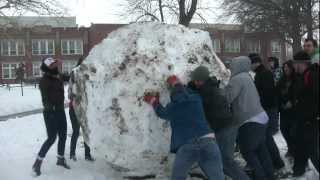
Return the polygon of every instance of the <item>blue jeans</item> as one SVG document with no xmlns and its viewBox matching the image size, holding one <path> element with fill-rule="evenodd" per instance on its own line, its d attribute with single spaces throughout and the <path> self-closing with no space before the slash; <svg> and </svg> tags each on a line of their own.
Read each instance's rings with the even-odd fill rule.
<svg viewBox="0 0 320 180">
<path fill-rule="evenodd" d="M 224 176 L 223 172 L 222 161 L 220 151 L 218 146 L 213 138 L 201 138 L 203 139 L 198 139 L 191 142 L 180 147 L 177 153 L 173 168 L 172 180 L 186 180 L 188 173 L 194 164 L 197 163 L 208 178 L 210 180 L 224 180 Z"/>
<path fill-rule="evenodd" d="M 271 158 L 266 145 L 266 133 L 267 125 L 258 124 L 258 123 L 251 122 L 245 124 L 240 127 L 238 140 L 239 140 L 240 151 L 243 157 L 251 168 L 253 168 L 254 172 L 254 180 L 271 179 L 269 180 L 275 179 L 274 174 L 274 170 Z"/>
<path fill-rule="evenodd" d="M 250 180 L 246 173 L 242 170 L 234 159 L 234 155 L 235 145 L 238 133 L 239 127 L 236 126 L 232 127 L 225 128 L 216 133 L 217 142 L 220 148 L 221 154 L 222 156 L 224 173 L 230 177 L 234 180 Z"/>
</svg>

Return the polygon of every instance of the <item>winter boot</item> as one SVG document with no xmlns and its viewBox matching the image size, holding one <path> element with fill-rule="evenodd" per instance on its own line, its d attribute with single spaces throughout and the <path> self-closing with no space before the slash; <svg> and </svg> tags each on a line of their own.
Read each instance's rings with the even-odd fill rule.
<svg viewBox="0 0 320 180">
<path fill-rule="evenodd" d="M 76 156 L 74 155 L 70 155 L 70 159 L 76 162 L 77 160 Z"/>
<path fill-rule="evenodd" d="M 90 153 L 89 155 L 85 155 L 85 160 L 87 161 L 94 162 L 95 160 L 91 155 Z"/>
<path fill-rule="evenodd" d="M 59 166 L 61 166 L 65 168 L 66 169 L 71 169 L 69 165 L 66 164 L 66 161 L 64 157 L 58 157 L 57 164 Z"/>
<path fill-rule="evenodd" d="M 38 157 L 34 163 L 32 167 L 33 172 L 35 175 L 36 176 L 40 176 L 41 175 L 41 171 L 42 159 Z"/>
</svg>

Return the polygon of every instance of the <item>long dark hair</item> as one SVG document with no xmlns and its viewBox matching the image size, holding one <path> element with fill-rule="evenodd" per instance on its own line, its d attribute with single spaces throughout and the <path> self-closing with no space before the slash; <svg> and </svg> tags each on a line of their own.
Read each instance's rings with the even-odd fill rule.
<svg viewBox="0 0 320 180">
<path fill-rule="evenodd" d="M 293 60 L 289 60 L 284 63 L 283 64 L 282 69 L 283 75 L 282 75 L 284 79 L 289 80 L 290 78 L 290 80 L 294 79 L 295 75 L 295 71 L 293 63 Z M 284 69 L 286 65 L 287 65 L 291 72 L 290 76 L 288 78 L 287 75 L 285 74 L 285 70 Z"/>
</svg>

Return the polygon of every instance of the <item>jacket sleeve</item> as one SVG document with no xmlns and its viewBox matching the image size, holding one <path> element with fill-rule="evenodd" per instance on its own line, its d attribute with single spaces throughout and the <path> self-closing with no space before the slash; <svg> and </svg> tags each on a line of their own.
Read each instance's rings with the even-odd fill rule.
<svg viewBox="0 0 320 180">
<path fill-rule="evenodd" d="M 43 80 L 41 80 L 39 85 L 42 98 L 43 105 L 46 106 L 50 105 L 49 102 L 50 104 L 49 99 L 49 88 L 47 82 L 46 82 Z"/>
<path fill-rule="evenodd" d="M 169 121 L 170 120 L 169 117 L 169 105 L 168 105 L 165 107 L 163 107 L 160 103 L 154 107 L 154 109 L 158 117 L 165 120 Z"/>
<path fill-rule="evenodd" d="M 225 91 L 225 93 L 224 91 L 227 100 L 230 105 L 240 94 L 242 87 L 240 82 L 239 84 L 239 79 L 235 77 L 233 78 L 231 78 L 228 85 L 226 86 Z"/>
</svg>

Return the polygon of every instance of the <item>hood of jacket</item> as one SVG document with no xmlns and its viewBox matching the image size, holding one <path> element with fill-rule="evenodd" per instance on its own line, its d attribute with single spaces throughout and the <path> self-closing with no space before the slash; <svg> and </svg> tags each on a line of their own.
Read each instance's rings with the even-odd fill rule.
<svg viewBox="0 0 320 180">
<path fill-rule="evenodd" d="M 231 76 L 234 76 L 241 73 L 245 72 L 249 72 L 251 67 L 251 62 L 249 58 L 250 57 L 243 56 L 239 56 L 241 57 L 237 57 L 232 60 L 230 67 L 231 72 Z"/>
</svg>

